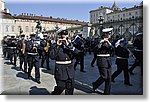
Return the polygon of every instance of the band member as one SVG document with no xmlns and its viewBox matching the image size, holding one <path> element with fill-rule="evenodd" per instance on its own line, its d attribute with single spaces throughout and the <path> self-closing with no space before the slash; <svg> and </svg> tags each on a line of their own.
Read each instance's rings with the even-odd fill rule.
<svg viewBox="0 0 150 102">
<path fill-rule="evenodd" d="M 117 56 L 116 62 L 117 66 L 117 71 L 116 71 L 112 74 L 111 81 L 114 82 L 116 82 L 114 80 L 123 70 L 124 74 L 124 84 L 127 85 L 132 86 L 132 84 L 130 84 L 129 76 L 128 71 L 128 65 L 129 51 L 126 46 L 126 42 L 124 38 L 121 39 L 119 39 L 116 43 L 115 49 L 116 47 L 115 52 L 115 53 Z"/>
<path fill-rule="evenodd" d="M 82 37 L 82 33 L 79 32 L 73 41 L 72 41 L 75 47 L 78 51 L 78 54 L 76 56 L 76 61 L 74 65 L 74 69 L 76 69 L 77 64 L 80 64 L 80 71 L 82 72 L 86 72 L 84 69 L 84 50 L 85 52 L 84 47 L 84 41 Z"/>
<path fill-rule="evenodd" d="M 2 46 L 3 57 L 6 58 L 7 56 L 7 36 L 4 36 L 1 42 Z"/>
<path fill-rule="evenodd" d="M 15 35 L 11 35 L 11 37 L 12 38 L 8 39 L 8 51 L 11 64 L 12 64 L 16 67 L 17 51 L 16 49 L 17 45 L 17 41 L 15 37 Z M 13 61 L 14 61 L 14 62 L 13 63 Z"/>
<path fill-rule="evenodd" d="M 26 45 L 27 41 L 25 39 L 25 34 L 21 34 L 20 37 L 22 38 L 18 41 L 17 45 L 17 49 L 19 52 L 20 65 L 20 69 L 24 71 L 26 74 L 27 72 L 27 58 Z M 22 68 L 23 62 L 24 64 L 24 68 Z"/>
<path fill-rule="evenodd" d="M 92 49 L 94 56 L 91 63 L 91 67 L 94 67 L 94 64 L 97 58 L 97 48 L 96 47 L 99 42 L 99 38 L 98 35 L 95 39 L 94 37 L 94 41 L 92 43 Z"/>
<path fill-rule="evenodd" d="M 75 73 L 73 65 L 73 53 L 75 50 L 75 49 L 68 40 L 67 35 L 68 37 L 68 30 L 67 32 L 66 27 L 64 27 L 60 29 L 57 32 L 57 39 L 56 43 L 57 42 L 56 46 L 53 46 L 50 51 L 50 56 L 52 60 L 56 60 L 55 65 L 55 72 L 54 76 L 56 81 L 57 86 L 55 86 L 54 91 L 50 94 L 54 95 L 58 95 L 62 93 L 63 91 L 64 90 L 65 90 L 65 94 L 68 95 L 73 95 L 74 89 L 74 75 Z"/>
<path fill-rule="evenodd" d="M 37 51 L 40 51 L 40 47 L 39 44 L 40 46 L 40 41 L 37 41 L 36 38 L 36 34 L 34 33 L 32 33 L 30 34 L 31 40 L 28 41 L 26 47 L 27 45 L 27 59 L 29 67 L 28 70 L 28 78 L 31 79 L 32 77 L 31 76 L 31 72 L 33 68 L 34 65 L 35 68 L 35 80 L 38 84 L 42 83 L 40 81 L 40 77 L 39 62 L 39 52 Z"/>
<path fill-rule="evenodd" d="M 100 75 L 100 76 L 96 81 L 92 83 L 93 87 L 93 89 L 94 93 L 96 89 L 104 82 L 105 82 L 104 94 L 107 95 L 111 94 L 110 93 L 111 85 L 111 63 L 110 54 L 112 53 L 113 49 L 112 45 L 109 40 L 111 37 L 111 32 L 113 28 L 105 28 L 107 29 L 103 29 L 102 31 L 104 35 L 103 35 L 101 40 L 99 44 L 97 46 L 97 64 Z"/>
<path fill-rule="evenodd" d="M 44 36 L 43 40 L 41 40 L 40 44 L 42 51 L 42 56 L 41 67 L 45 67 L 43 66 L 45 61 L 46 59 L 46 66 L 47 70 L 51 69 L 49 67 L 49 50 L 51 45 L 51 41 L 52 40 L 48 39 L 47 34 L 43 34 L 43 38 Z"/>
<path fill-rule="evenodd" d="M 134 75 L 132 74 L 134 74 L 133 71 L 136 66 L 140 65 L 141 67 L 141 77 L 143 74 L 143 34 L 142 33 L 138 33 L 136 36 L 136 38 L 133 43 L 134 51 L 134 55 L 136 59 L 135 58 L 135 63 L 133 64 L 129 70 L 130 74 Z"/>
</svg>

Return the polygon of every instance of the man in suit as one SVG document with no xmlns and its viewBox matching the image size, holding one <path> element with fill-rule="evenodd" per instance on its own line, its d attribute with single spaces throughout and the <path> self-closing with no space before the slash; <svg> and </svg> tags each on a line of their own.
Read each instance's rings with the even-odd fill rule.
<svg viewBox="0 0 150 102">
<path fill-rule="evenodd" d="M 56 45 L 51 48 L 50 53 L 50 57 L 52 60 L 56 60 L 55 65 L 55 72 L 54 76 L 56 81 L 56 85 L 53 92 L 50 94 L 55 95 L 60 95 L 63 91 L 64 90 L 65 90 L 65 94 L 68 95 L 73 95 L 74 89 L 74 77 L 75 73 L 73 65 L 73 53 L 75 50 L 75 49 L 68 40 L 67 35 L 68 37 L 68 30 L 67 32 L 66 27 L 64 27 L 60 29 L 56 32 L 57 34 L 57 41 Z"/>
<path fill-rule="evenodd" d="M 104 94 L 107 95 L 111 94 L 110 93 L 111 85 L 111 61 L 110 56 L 112 52 L 113 48 L 112 45 L 109 40 L 111 37 L 111 32 L 113 28 L 107 28 L 102 30 L 103 34 L 102 38 L 100 42 L 97 46 L 97 64 L 100 75 L 100 76 L 96 81 L 92 83 L 93 87 L 93 89 L 94 93 L 96 89 L 104 82 L 105 82 Z"/>
</svg>

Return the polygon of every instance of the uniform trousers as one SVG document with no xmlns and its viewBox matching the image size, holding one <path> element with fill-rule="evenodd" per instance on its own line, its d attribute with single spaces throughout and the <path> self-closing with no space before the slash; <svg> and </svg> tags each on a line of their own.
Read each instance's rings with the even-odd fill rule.
<svg viewBox="0 0 150 102">
<path fill-rule="evenodd" d="M 73 95 L 74 89 L 74 79 L 61 80 L 55 79 L 56 81 L 57 86 L 55 86 L 54 91 L 50 94 L 55 95 L 60 95 L 65 89 L 65 95 Z"/>
<path fill-rule="evenodd" d="M 99 71 L 100 75 L 100 76 L 94 83 L 93 81 L 93 85 L 94 87 L 92 88 L 96 89 L 102 84 L 103 84 L 104 81 L 105 83 L 104 94 L 109 95 L 110 94 L 111 84 L 111 67 L 102 67 L 98 66 Z"/>
</svg>

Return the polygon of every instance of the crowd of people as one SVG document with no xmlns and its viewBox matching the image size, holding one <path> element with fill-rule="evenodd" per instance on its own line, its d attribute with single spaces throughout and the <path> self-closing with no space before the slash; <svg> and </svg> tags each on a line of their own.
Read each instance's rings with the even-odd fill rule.
<svg viewBox="0 0 150 102">
<path fill-rule="evenodd" d="M 40 67 L 45 68 L 49 71 L 51 69 L 49 64 L 50 60 L 55 60 L 55 71 L 54 76 L 56 83 L 54 90 L 51 94 L 53 95 L 57 95 L 61 94 L 65 89 L 65 95 L 73 95 L 75 84 L 74 85 L 75 72 L 77 64 L 80 64 L 80 72 L 86 73 L 84 65 L 84 55 L 85 57 L 88 51 L 91 55 L 93 52 L 93 58 L 91 61 L 91 67 L 94 67 L 94 63 L 97 62 L 97 66 L 99 71 L 100 76 L 95 82 L 91 82 L 93 86 L 93 93 L 103 83 L 105 83 L 104 91 L 103 95 L 109 95 L 111 88 L 111 82 L 115 82 L 115 79 L 123 70 L 124 74 L 124 84 L 129 86 L 133 86 L 131 85 L 129 72 L 132 76 L 135 67 L 140 65 L 141 69 L 141 75 L 143 75 L 143 33 L 138 33 L 135 37 L 133 44 L 133 48 L 131 48 L 135 50 L 128 49 L 128 42 L 123 36 L 117 39 L 112 40 L 112 36 L 111 31 L 112 33 L 113 28 L 106 28 L 102 30 L 103 33 L 101 37 L 97 36 L 92 39 L 88 37 L 86 39 L 82 37 L 82 33 L 78 32 L 75 37 L 69 40 L 67 28 L 65 27 L 59 29 L 56 33 L 57 35 L 55 43 L 51 41 L 50 37 L 46 34 L 43 34 L 42 38 L 39 37 L 38 34 L 32 33 L 30 34 L 30 38 L 27 38 L 23 32 L 17 39 L 15 35 L 10 35 L 4 36 L 3 41 L 2 39 L 3 56 L 5 59 L 9 59 L 11 64 L 15 67 L 17 66 L 16 61 L 19 56 L 19 67 L 22 71 L 28 75 L 28 79 L 32 79 L 31 73 L 33 68 L 35 68 L 35 81 L 39 84 L 41 83 L 40 78 Z M 111 74 L 111 57 L 116 57 L 116 62 L 117 68 L 115 72 Z M 130 69 L 128 66 L 128 59 L 131 55 L 135 58 L 135 62 Z M 46 61 L 46 66 L 43 65 Z M 74 61 L 72 61 L 75 60 L 75 64 Z"/>
</svg>

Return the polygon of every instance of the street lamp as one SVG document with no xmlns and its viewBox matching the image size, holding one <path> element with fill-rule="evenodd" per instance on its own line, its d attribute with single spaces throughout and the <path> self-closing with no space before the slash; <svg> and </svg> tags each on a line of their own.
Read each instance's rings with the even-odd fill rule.
<svg viewBox="0 0 150 102">
<path fill-rule="evenodd" d="M 103 25 L 104 19 L 102 15 L 102 13 L 98 18 L 98 20 L 100 28 L 99 27 L 100 32 L 99 30 L 100 36 L 102 33 Z"/>
<path fill-rule="evenodd" d="M 133 22 L 133 37 L 134 35 L 134 24 L 135 26 L 134 21 L 134 16 L 132 16 Z"/>
</svg>

